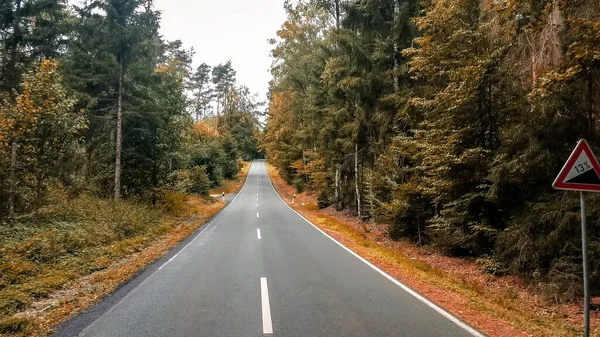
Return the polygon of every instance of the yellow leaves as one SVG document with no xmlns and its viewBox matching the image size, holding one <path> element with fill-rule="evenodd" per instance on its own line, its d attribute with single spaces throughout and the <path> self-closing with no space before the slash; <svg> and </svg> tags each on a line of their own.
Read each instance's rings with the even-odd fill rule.
<svg viewBox="0 0 600 337">
<path fill-rule="evenodd" d="M 301 29 L 299 25 L 294 22 L 288 20 L 284 22 L 282 29 L 277 31 L 276 35 L 282 39 L 294 39 L 298 34 Z"/>
<path fill-rule="evenodd" d="M 21 87 L 23 92 L 11 100 L 7 97 L 0 103 L 0 146 L 6 145 L 5 143 L 13 138 L 30 139 L 37 131 L 42 126 L 54 129 L 62 127 L 64 123 L 60 122 L 68 120 L 68 124 L 77 129 L 84 128 L 83 111 L 76 112 L 72 111 L 74 100 L 68 96 L 61 83 L 62 79 L 58 74 L 58 61 L 51 59 L 43 59 L 35 68 L 33 72 L 25 73 Z M 54 137 L 47 140 L 55 143 L 63 139 Z"/>
<path fill-rule="evenodd" d="M 215 121 L 214 119 L 215 125 L 211 125 L 209 124 L 213 123 L 213 119 L 205 119 L 197 122 L 194 126 L 194 130 L 196 134 L 202 137 L 213 138 L 215 138 L 219 136 L 219 134 L 216 128 L 216 119 Z"/>
</svg>

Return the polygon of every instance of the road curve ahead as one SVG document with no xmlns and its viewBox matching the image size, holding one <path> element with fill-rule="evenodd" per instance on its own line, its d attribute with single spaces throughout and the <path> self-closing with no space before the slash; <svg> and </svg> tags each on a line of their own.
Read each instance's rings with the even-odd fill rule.
<svg viewBox="0 0 600 337">
<path fill-rule="evenodd" d="M 140 276 L 118 290 L 95 307 L 69 322 L 58 332 L 56 336 L 115 337 L 181 337 L 204 336 L 210 337 L 287 336 L 351 336 L 454 337 L 483 336 L 433 305 L 366 263 L 322 233 L 284 204 L 271 185 L 264 162 L 255 160 L 252 165 L 245 185 L 238 195 L 214 220 L 178 249 L 151 266 Z"/>
</svg>

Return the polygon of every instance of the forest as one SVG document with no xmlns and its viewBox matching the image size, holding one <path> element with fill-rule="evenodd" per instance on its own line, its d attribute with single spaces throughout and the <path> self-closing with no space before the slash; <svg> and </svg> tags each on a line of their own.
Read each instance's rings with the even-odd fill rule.
<svg viewBox="0 0 600 337">
<path fill-rule="evenodd" d="M 181 41 L 166 41 L 159 35 L 160 13 L 153 8 L 152 0 L 114 0 L 86 1 L 74 6 L 63 0 L 11 0 L 0 3 L 0 221 L 38 210 L 52 201 L 50 196 L 61 190 L 71 196 L 86 194 L 108 199 L 132 199 L 158 204 L 166 192 L 180 190 L 202 194 L 237 174 L 241 159 L 249 160 L 257 156 L 256 142 L 262 103 L 244 86 L 238 84 L 230 61 L 214 66 L 203 64 L 192 70 L 193 50 L 183 49 Z"/>
<path fill-rule="evenodd" d="M 364 221 L 372 221 L 387 226 L 387 233 L 393 238 L 435 247 L 447 255 L 474 258 L 488 273 L 520 275 L 533 286 L 563 301 L 582 295 L 581 236 L 578 193 L 552 190 L 551 184 L 579 139 L 585 138 L 596 152 L 600 153 L 598 117 L 600 102 L 600 6 L 598 1 L 528 0 L 307 0 L 286 2 L 287 19 L 271 42 L 273 61 L 267 124 L 259 142 L 269 161 L 295 189 L 317 194 L 320 208 L 330 207 L 351 212 Z M 600 291 L 600 197 L 588 195 L 588 227 L 592 293 Z"/>
<path fill-rule="evenodd" d="M 205 223 L 226 204 L 208 196 L 211 190 L 232 192 L 242 183 L 247 161 L 261 156 L 256 147 L 264 105 L 249 89 L 237 82 L 235 69 L 230 61 L 215 65 L 202 64 L 193 68 L 193 59 L 202 59 L 202 52 L 184 48 L 182 42 L 165 40 L 160 34 L 161 13 L 155 9 L 152 0 L 100 0 L 75 2 L 64 0 L 2 0 L 0 4 L 0 335 L 31 335 L 47 330 L 70 314 L 87 307 L 94 299 L 107 294 Z M 71 300 L 53 301 L 50 296 L 67 288 L 74 295 Z M 52 302 L 43 311 L 31 314 L 40 301 Z M 78 288 L 78 282 L 86 279 L 95 285 L 91 288 Z"/>
</svg>

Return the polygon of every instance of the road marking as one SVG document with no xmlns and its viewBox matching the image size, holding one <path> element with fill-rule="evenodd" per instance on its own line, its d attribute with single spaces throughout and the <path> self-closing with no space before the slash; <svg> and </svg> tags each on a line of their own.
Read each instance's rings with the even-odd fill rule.
<svg viewBox="0 0 600 337">
<path fill-rule="evenodd" d="M 259 207 L 259 204 L 257 203 L 256 207 Z"/>
<path fill-rule="evenodd" d="M 227 208 L 233 203 L 246 187 L 247 184 L 244 184 L 240 190 L 232 200 L 215 216 L 214 216 L 210 222 L 203 225 L 197 232 L 193 237 L 189 243 L 182 248 L 172 257 L 144 279 L 143 281 L 130 291 L 104 313 L 100 316 L 95 319 L 86 327 L 81 331 L 80 335 L 85 335 L 87 331 L 89 331 L 91 326 L 100 318 L 110 314 L 112 312 L 124 301 L 131 297 L 157 274 L 161 269 L 167 265 L 172 261 L 179 256 L 179 254 L 195 242 L 195 240 L 203 234 L 207 230 L 214 225 Z"/>
<path fill-rule="evenodd" d="M 276 195 L 278 196 L 282 203 L 313 227 L 335 243 L 365 264 L 396 285 L 438 313 L 475 337 L 486 337 L 486 336 L 468 324 L 436 304 L 432 302 L 416 291 L 402 283 L 356 253 L 345 246 L 323 231 L 299 213 L 286 203 L 274 187 L 273 184 L 269 176 L 269 181 L 272 188 Z"/>
<path fill-rule="evenodd" d="M 173 256 L 169 260 L 164 263 L 152 274 L 148 276 L 148 278 L 158 271 L 162 270 L 162 269 L 176 258 L 178 257 L 180 253 L 187 249 L 203 232 L 213 225 L 216 221 L 227 208 L 234 202 L 244 189 L 246 187 L 245 183 L 240 190 L 231 201 L 231 202 L 224 207 L 209 223 L 203 225 L 200 230 L 192 239 L 192 240 L 181 249 Z M 142 282 L 144 283 L 147 279 Z M 134 290 L 138 289 L 136 287 Z M 138 287 L 142 285 L 140 284 Z"/>
<path fill-rule="evenodd" d="M 257 237 L 260 241 L 261 237 L 261 233 L 260 229 L 257 229 Z"/>
<path fill-rule="evenodd" d="M 257 218 L 259 218 L 259 213 L 257 211 Z"/>
<path fill-rule="evenodd" d="M 272 334 L 273 332 L 270 307 L 268 290 L 267 279 L 266 277 L 261 277 L 261 296 L 262 312 L 263 334 Z"/>
<path fill-rule="evenodd" d="M 180 254 L 178 253 L 173 256 L 166 262 L 158 268 L 158 270 L 162 270 L 164 266 L 166 266 L 168 264 Z"/>
</svg>

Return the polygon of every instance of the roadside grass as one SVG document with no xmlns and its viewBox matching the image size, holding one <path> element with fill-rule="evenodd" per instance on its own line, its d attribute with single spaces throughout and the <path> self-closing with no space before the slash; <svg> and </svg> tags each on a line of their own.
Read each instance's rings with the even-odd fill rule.
<svg viewBox="0 0 600 337">
<path fill-rule="evenodd" d="M 115 202 L 84 195 L 71 199 L 63 198 L 57 203 L 41 210 L 37 213 L 19 217 L 12 224 L 0 222 L 0 336 L 48 336 L 52 334 L 52 327 L 68 318 L 72 317 L 110 293 L 121 283 L 137 275 L 148 264 L 159 258 L 202 225 L 223 208 L 225 204 L 209 197 L 175 193 L 166 196 L 162 206 L 156 207 L 133 201 Z M 231 182 L 226 182 L 231 191 L 241 188 L 247 169 Z"/>
<path fill-rule="evenodd" d="M 268 171 L 275 188 L 289 205 L 325 232 L 356 253 L 465 321 L 491 337 L 534 336 L 554 337 L 561 336 L 579 336 L 583 333 L 582 320 L 574 320 L 566 315 L 560 314 L 560 310 L 554 310 L 553 304 L 533 294 L 525 296 L 509 287 L 499 287 L 440 269 L 420 259 L 409 256 L 402 250 L 387 247 L 377 242 L 377 237 L 348 223 L 341 217 L 332 216 L 318 210 L 309 198 L 304 198 L 305 205 L 297 201 L 294 205 L 290 202 L 295 191 L 280 176 L 275 168 L 268 164 Z M 594 323 L 592 336 L 600 336 L 600 329 Z"/>
</svg>

